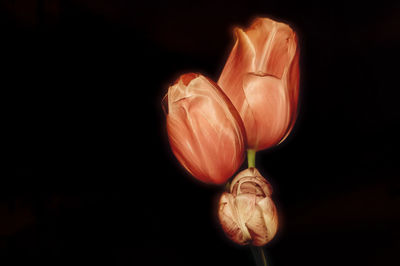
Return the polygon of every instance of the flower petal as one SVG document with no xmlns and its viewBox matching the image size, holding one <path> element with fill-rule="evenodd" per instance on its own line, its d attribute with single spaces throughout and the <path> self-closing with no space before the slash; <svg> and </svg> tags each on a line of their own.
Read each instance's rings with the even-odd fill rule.
<svg viewBox="0 0 400 266">
<path fill-rule="evenodd" d="M 171 86 L 168 93 L 168 104 L 167 125 L 168 135 L 173 152 L 182 165 L 195 177 L 204 182 L 219 184 L 226 182 L 227 179 L 231 177 L 243 161 L 244 155 L 245 138 L 244 127 L 239 115 L 227 97 L 217 85 L 203 76 L 196 74 L 188 74 L 182 76 L 175 85 Z"/>
<path fill-rule="evenodd" d="M 261 192 L 265 196 L 270 196 L 272 193 L 272 187 L 265 178 L 261 176 L 260 172 L 255 168 L 248 168 L 240 172 L 239 172 L 231 182 L 230 191 L 234 196 L 244 193 L 250 193 L 250 190 L 258 196 Z M 252 186 L 257 186 L 257 188 L 249 189 L 249 184 L 245 187 L 242 186 L 249 183 L 254 185 Z"/>
<path fill-rule="evenodd" d="M 252 216 L 246 223 L 246 226 L 251 236 L 252 240 L 252 244 L 255 246 L 262 246 L 266 244 L 270 240 L 267 227 L 265 223 L 263 215 L 262 210 L 259 206 L 256 206 L 253 211 Z"/>
<path fill-rule="evenodd" d="M 296 50 L 296 43 L 293 38 L 295 34 L 289 26 L 283 23 L 277 22 L 267 18 L 258 18 L 253 22 L 251 26 L 246 32 L 253 45 L 256 52 L 255 68 L 256 68 L 254 72 L 272 75 L 282 79 L 285 69 L 289 66 L 294 54 Z"/>
<path fill-rule="evenodd" d="M 249 107 L 254 117 L 254 120 L 245 120 L 244 122 L 248 138 L 248 144 L 250 148 L 260 150 L 268 148 L 278 143 L 286 133 L 290 120 L 290 106 L 288 100 L 288 96 L 282 80 L 272 76 L 262 76 L 250 73 L 251 74 L 246 75 L 243 81 L 244 90 Z"/>
<path fill-rule="evenodd" d="M 247 244 L 249 237 L 244 234 L 247 230 L 240 226 L 239 223 L 238 211 L 237 211 L 234 198 L 231 194 L 227 193 L 223 193 L 220 199 L 219 206 L 218 216 L 223 229 L 227 236 L 235 242 L 242 245 Z"/>
<path fill-rule="evenodd" d="M 297 116 L 298 109 L 299 89 L 300 72 L 299 65 L 299 49 L 297 48 L 291 64 L 289 69 L 287 73 L 287 77 L 284 78 L 287 82 L 286 88 L 287 87 L 290 105 L 290 116 L 291 120 L 286 134 L 282 139 L 280 142 L 284 141 L 289 134 L 293 127 L 295 123 Z M 296 41 L 297 43 L 297 39 L 296 37 Z"/>
<path fill-rule="evenodd" d="M 244 101 L 245 97 L 242 86 L 243 84 L 242 80 L 245 73 L 255 71 L 254 65 L 255 59 L 255 50 L 252 43 L 245 32 L 241 29 L 236 28 L 235 32 L 237 39 L 232 51 L 227 61 L 219 79 L 218 84 L 224 91 L 237 109 L 240 110 Z"/>
<path fill-rule="evenodd" d="M 270 197 L 267 197 L 258 202 L 257 206 L 261 208 L 263 216 L 267 231 L 267 242 L 269 242 L 275 235 L 277 231 L 278 227 L 278 218 L 276 206 Z"/>
</svg>

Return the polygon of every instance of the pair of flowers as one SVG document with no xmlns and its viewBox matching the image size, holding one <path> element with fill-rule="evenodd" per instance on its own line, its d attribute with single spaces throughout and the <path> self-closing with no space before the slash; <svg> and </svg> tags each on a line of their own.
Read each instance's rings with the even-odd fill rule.
<svg viewBox="0 0 400 266">
<path fill-rule="evenodd" d="M 288 25 L 265 18 L 257 18 L 247 30 L 235 29 L 237 39 L 217 83 L 200 74 L 194 73 L 184 74 L 170 87 L 163 101 L 166 114 L 168 136 L 173 153 L 188 172 L 199 180 L 207 183 L 220 184 L 226 183 L 235 173 L 244 161 L 246 149 L 254 152 L 272 147 L 282 142 L 291 131 L 296 118 L 299 89 L 299 51 L 295 32 Z M 271 189 L 268 183 L 255 168 L 249 168 L 238 174 L 233 180 L 230 186 L 230 193 L 224 193 L 220 199 L 219 217 L 225 232 L 234 241 L 241 244 L 247 243 L 251 240 L 254 245 L 263 245 L 271 239 L 276 232 L 277 222 L 275 206 L 270 198 Z"/>
</svg>

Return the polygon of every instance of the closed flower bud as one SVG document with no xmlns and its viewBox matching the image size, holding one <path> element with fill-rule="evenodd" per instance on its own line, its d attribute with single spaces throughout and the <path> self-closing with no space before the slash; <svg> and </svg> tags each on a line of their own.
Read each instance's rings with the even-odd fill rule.
<svg viewBox="0 0 400 266">
<path fill-rule="evenodd" d="M 241 245 L 250 244 L 257 246 L 262 246 L 269 242 L 276 234 L 278 223 L 277 211 L 275 205 L 270 197 L 272 192 L 271 186 L 260 174 L 256 168 L 248 168 L 237 175 L 233 180 L 230 186 L 230 193 L 224 192 L 220 198 L 218 214 L 220 222 L 225 233 L 231 240 Z"/>
<path fill-rule="evenodd" d="M 269 148 L 282 142 L 290 132 L 296 119 L 299 90 L 299 52 L 296 34 L 288 25 L 265 18 L 257 18 L 248 30 L 235 29 L 237 39 L 219 79 L 218 84 L 228 96 L 242 117 L 246 130 L 249 149 L 260 150 Z"/>
<path fill-rule="evenodd" d="M 167 127 L 168 135 L 171 147 L 174 154 L 187 171 L 191 173 L 195 178 L 207 183 L 221 184 L 226 182 L 237 170 L 243 161 L 246 143 L 244 126 L 238 113 L 228 98 L 218 86 L 218 85 L 207 78 L 199 74 L 190 73 L 181 76 L 169 89 L 164 101 L 167 118 Z"/>
</svg>

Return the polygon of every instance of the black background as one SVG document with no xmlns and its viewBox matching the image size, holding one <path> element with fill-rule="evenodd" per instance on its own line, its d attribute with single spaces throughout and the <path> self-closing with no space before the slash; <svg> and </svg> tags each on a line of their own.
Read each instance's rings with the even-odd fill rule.
<svg viewBox="0 0 400 266">
<path fill-rule="evenodd" d="M 168 144 L 160 101 L 169 86 L 180 74 L 190 71 L 202 72 L 216 81 L 233 44 L 233 26 L 247 27 L 255 16 L 267 16 L 289 23 L 298 32 L 301 51 L 301 89 L 299 118 L 290 137 L 280 146 L 257 154 L 257 166 L 275 187 L 274 198 L 280 213 L 280 229 L 274 240 L 266 246 L 269 265 L 396 265 L 400 248 L 399 216 L 400 192 L 398 159 L 399 89 L 400 5 L 382 1 L 358 4 L 345 1 L 308 2 L 274 1 L 176 1 L 33 0 L 0 1 L 1 59 L 2 123 L 4 155 L 0 189 L 0 253 L 2 262 L 14 263 L 40 263 L 44 265 L 98 264 L 119 265 L 253 265 L 250 250 L 228 242 L 215 219 L 216 204 L 221 187 L 204 185 L 188 176 L 173 156 Z"/>
</svg>

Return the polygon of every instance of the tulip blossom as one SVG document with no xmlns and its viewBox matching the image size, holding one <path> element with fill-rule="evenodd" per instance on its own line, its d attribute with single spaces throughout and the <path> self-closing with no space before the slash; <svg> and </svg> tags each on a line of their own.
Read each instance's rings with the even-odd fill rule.
<svg viewBox="0 0 400 266">
<path fill-rule="evenodd" d="M 230 193 L 224 192 L 220 198 L 218 214 L 221 225 L 227 236 L 233 241 L 241 245 L 250 244 L 257 246 L 263 246 L 273 238 L 276 233 L 278 224 L 277 211 L 275 206 L 270 197 L 272 192 L 271 185 L 264 179 L 256 168 L 248 168 L 237 175 L 233 180 L 230 186 Z"/>
<path fill-rule="evenodd" d="M 299 88 L 299 50 L 297 46 L 297 38 L 295 33 L 288 25 L 265 18 L 257 18 L 247 30 L 235 29 L 237 39 L 219 79 L 218 84 L 228 96 L 242 117 L 246 131 L 249 149 L 260 150 L 268 148 L 278 144 L 283 141 L 290 132 L 296 119 Z"/>
<path fill-rule="evenodd" d="M 228 98 L 219 87 L 218 85 L 207 78 L 199 74 L 190 73 L 183 75 L 169 88 L 168 92 L 163 101 L 166 111 L 168 136 L 173 153 L 186 170 L 192 174 L 195 178 L 207 183 L 221 184 L 227 181 L 237 170 L 243 162 L 246 142 L 244 126 L 238 113 Z"/>
</svg>

